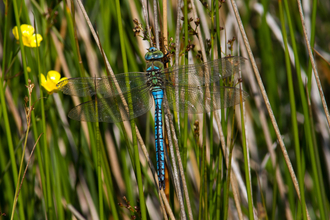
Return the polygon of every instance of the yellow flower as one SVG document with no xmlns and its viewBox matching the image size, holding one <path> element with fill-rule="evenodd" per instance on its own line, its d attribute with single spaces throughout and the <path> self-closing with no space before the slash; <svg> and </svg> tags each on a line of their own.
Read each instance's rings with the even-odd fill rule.
<svg viewBox="0 0 330 220">
<path fill-rule="evenodd" d="M 30 73 L 31 71 L 31 69 L 28 65 L 27 67 L 27 72 Z"/>
<path fill-rule="evenodd" d="M 33 35 L 29 37 L 28 42 L 29 43 L 24 46 L 33 47 L 39 47 L 40 45 L 40 43 L 43 39 L 41 35 L 39 34 L 33 34 Z"/>
<path fill-rule="evenodd" d="M 43 39 L 41 35 L 39 34 L 34 34 L 34 28 L 30 25 L 23 24 L 22 26 L 21 24 L 22 38 L 23 44 L 28 47 L 36 47 L 40 45 L 40 43 Z M 18 41 L 19 39 L 19 35 L 17 26 L 15 26 L 12 30 L 13 34 Z"/>
<path fill-rule="evenodd" d="M 56 71 L 52 70 L 47 73 L 47 80 L 46 78 L 42 73 L 41 76 L 41 86 L 44 87 L 45 90 L 47 90 L 48 94 L 52 94 L 58 92 L 59 87 L 55 86 L 58 85 L 56 84 L 62 81 L 67 80 L 67 78 L 65 77 L 61 78 L 61 74 Z M 63 83 L 62 85 L 61 83 L 61 87 L 65 85 L 67 83 Z"/>
</svg>

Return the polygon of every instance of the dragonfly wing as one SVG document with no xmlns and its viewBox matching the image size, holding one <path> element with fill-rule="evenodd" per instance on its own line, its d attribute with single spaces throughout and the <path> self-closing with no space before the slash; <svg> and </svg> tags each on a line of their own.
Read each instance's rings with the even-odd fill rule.
<svg viewBox="0 0 330 220">
<path fill-rule="evenodd" d="M 106 76 L 102 77 L 86 77 L 70 78 L 62 81 L 57 84 L 57 88 L 65 94 L 75 96 L 86 97 L 90 96 L 97 95 L 104 98 L 117 95 L 120 93 L 125 93 L 132 89 L 146 84 L 147 77 L 145 72 L 132 72 L 128 73 L 115 74 L 116 78 Z"/>
<path fill-rule="evenodd" d="M 170 86 L 166 86 L 166 94 L 169 105 L 169 107 L 175 111 L 192 113 L 196 114 L 213 111 L 218 109 L 230 107 L 240 103 L 240 94 L 242 94 L 242 100 L 245 101 L 249 95 L 244 91 L 234 87 L 227 87 L 216 85 L 212 86 L 208 85 L 193 87 L 195 86 L 176 86 L 178 87 Z M 177 104 L 180 107 L 177 110 Z"/>
<path fill-rule="evenodd" d="M 198 86 L 208 84 L 219 81 L 219 80 L 233 75 L 235 76 L 241 70 L 243 63 L 247 60 L 243 57 L 233 56 L 231 57 L 227 57 L 195 65 L 195 64 L 179 66 L 170 67 L 163 70 L 166 80 L 172 84 L 181 85 L 185 85 Z"/>
<path fill-rule="evenodd" d="M 75 120 L 81 121 L 100 122 L 114 123 L 133 119 L 142 115 L 149 111 L 149 110 L 153 104 L 153 101 L 150 95 L 149 89 L 146 85 L 142 88 L 140 87 L 132 90 L 129 92 L 106 98 L 100 98 L 83 103 L 79 105 L 72 109 L 69 113 L 69 117 Z M 123 102 L 122 98 L 124 98 L 126 103 Z"/>
</svg>

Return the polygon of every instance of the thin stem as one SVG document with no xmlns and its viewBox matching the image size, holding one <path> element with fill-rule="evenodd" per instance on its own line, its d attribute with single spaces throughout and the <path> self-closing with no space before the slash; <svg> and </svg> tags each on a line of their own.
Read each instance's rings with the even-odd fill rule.
<svg viewBox="0 0 330 220">
<path fill-rule="evenodd" d="M 246 180 L 246 184 L 248 199 L 249 215 L 249 219 L 254 219 L 253 206 L 252 191 L 252 187 L 250 167 L 250 162 L 249 151 L 247 145 L 246 137 L 245 120 L 244 114 L 245 112 L 244 104 L 242 100 L 242 87 L 240 83 L 241 94 L 240 92 L 240 103 L 241 115 L 242 135 L 242 143 L 244 159 L 245 174 Z"/>
<path fill-rule="evenodd" d="M 144 16 L 144 18 L 146 22 L 147 31 L 150 38 L 151 38 L 151 31 L 148 17 L 147 2 L 146 0 L 141 0 L 142 2 L 142 12 Z M 153 42 L 151 39 L 150 42 L 151 47 L 153 46 Z"/>
<path fill-rule="evenodd" d="M 294 96 L 293 85 L 291 67 L 289 55 L 288 51 L 287 36 L 284 19 L 284 16 L 282 2 L 283 1 L 279 0 L 279 4 L 280 18 L 282 26 L 282 32 L 285 49 L 284 51 L 285 53 L 285 59 L 286 63 L 287 75 L 289 90 L 290 101 L 291 111 L 292 126 L 293 130 L 294 141 L 296 156 L 297 163 L 298 177 L 300 182 L 301 200 L 302 209 L 307 212 L 305 201 L 304 184 L 304 180 L 301 167 L 300 144 L 299 145 L 298 128 L 296 115 L 295 94 Z M 305 220 L 307 217 L 306 212 L 304 212 L 303 216 Z"/>
<path fill-rule="evenodd" d="M 171 132 L 167 132 L 170 149 L 170 153 L 172 160 L 173 171 L 174 177 L 174 185 L 176 190 L 177 196 L 180 206 L 181 219 L 186 219 L 186 215 L 184 207 L 184 204 L 182 194 L 180 186 L 179 176 L 178 175 L 178 171 L 175 159 L 175 154 L 173 149 L 173 145 L 172 138 L 170 134 L 172 133 L 174 140 L 174 142 L 177 146 L 177 140 L 173 127 L 173 124 L 170 124 L 170 118 L 167 116 L 170 115 L 169 109 L 168 109 L 165 104 L 164 110 L 165 114 L 164 113 L 165 119 L 165 125 L 166 125 L 170 127 L 166 128 Z M 166 98 L 164 101 L 166 102 Z M 168 125 L 172 125 L 172 126 L 170 126 Z"/>
<path fill-rule="evenodd" d="M 20 165 L 20 167 L 17 179 L 15 194 L 14 199 L 13 208 L 12 206 L 11 220 L 13 219 L 14 215 L 15 208 L 17 203 L 18 194 L 20 190 L 19 186 L 20 182 L 20 178 L 23 167 L 23 163 L 24 159 L 25 151 L 26 148 L 29 131 L 31 124 L 31 117 L 32 107 L 31 102 L 32 104 L 31 96 L 32 90 L 34 86 L 33 84 L 30 84 L 26 87 L 28 87 L 29 93 L 28 103 L 28 107 L 26 107 L 26 113 L 27 125 L 27 129 L 25 134 L 25 138 L 22 155 Z"/>
<path fill-rule="evenodd" d="M 136 127 L 134 119 L 130 120 L 131 126 L 132 135 L 133 139 L 134 155 L 136 169 L 136 173 L 138 185 L 139 193 L 140 204 L 140 208 L 143 220 L 146 220 L 147 218 L 146 206 L 145 201 L 143 188 L 143 184 L 141 170 L 141 166 L 139 158 L 139 152 L 137 142 L 136 131 L 134 128 Z M 117 17 L 118 23 L 119 33 L 120 39 L 125 39 L 124 38 L 123 27 L 121 13 L 120 8 L 120 4 L 119 0 L 116 0 Z M 125 42 L 122 40 L 120 42 L 124 68 L 124 72 L 128 72 L 128 68 L 126 55 Z M 133 112 L 132 100 L 128 100 L 129 108 L 129 112 Z M 126 84 L 128 89 L 130 88 L 129 84 L 129 80 L 127 77 L 126 82 Z"/>
<path fill-rule="evenodd" d="M 99 126 L 99 122 L 95 122 L 96 132 L 96 138 L 97 156 L 97 168 L 98 182 L 98 186 L 99 204 L 99 215 L 101 220 L 105 219 L 104 218 L 103 201 L 103 196 L 102 177 L 102 173 L 101 158 L 100 139 Z M 97 97 L 96 95 L 95 102 L 95 108 L 96 116 L 98 119 L 98 102 Z"/>
<path fill-rule="evenodd" d="M 316 66 L 312 51 L 308 37 L 306 28 L 303 14 L 302 10 L 301 1 L 299 0 L 297 0 L 300 18 L 303 29 L 304 37 L 308 52 L 309 56 L 312 66 L 314 73 L 315 78 L 320 95 L 322 104 L 325 112 L 328 124 L 328 129 L 330 129 L 330 116 L 329 112 L 325 98 L 317 69 L 316 70 Z M 323 207 L 321 209 L 321 217 L 324 218 L 322 217 L 326 218 L 326 214 L 323 206 L 325 205 L 324 202 L 322 206 L 321 204 L 319 205 Z"/>
<path fill-rule="evenodd" d="M 159 49 L 160 49 L 159 38 L 159 33 L 158 18 L 157 9 L 158 1 L 156 0 L 153 1 L 154 7 L 154 20 L 155 32 L 156 44 L 156 48 Z"/>
<path fill-rule="evenodd" d="M 176 30 L 175 45 L 175 66 L 179 66 L 180 56 L 179 58 L 180 50 L 180 40 L 181 20 L 182 13 L 181 12 L 182 0 L 178 0 L 177 3 L 178 3 L 177 10 Z M 176 115 L 177 117 L 177 124 L 180 125 L 180 112 L 178 111 Z M 179 95 L 177 91 L 176 90 L 175 100 L 177 100 L 179 99 Z M 177 102 L 176 105 L 176 109 L 179 109 L 179 102 Z M 178 126 L 178 132 L 180 135 L 180 126 Z M 174 79 L 177 81 L 174 83 L 178 84 L 177 79 Z"/>
<path fill-rule="evenodd" d="M 28 160 L 27 163 L 26 167 L 24 171 L 20 185 L 16 196 L 15 199 L 17 196 L 18 195 L 19 195 L 24 179 L 25 176 L 29 165 L 35 149 L 40 138 L 43 134 L 44 133 L 41 133 L 38 138 L 31 152 Z"/>
<path fill-rule="evenodd" d="M 242 37 L 243 40 L 248 53 L 251 63 L 253 69 L 263 98 L 268 112 L 275 131 L 278 140 L 280 145 L 281 149 L 283 155 L 288 168 L 299 199 L 300 199 L 300 194 L 299 185 L 296 177 L 285 146 L 281 136 L 281 134 L 274 115 L 268 98 L 265 89 L 258 69 L 256 63 L 250 46 L 248 40 L 246 33 L 245 33 L 241 18 L 240 17 L 237 6 L 234 0 L 230 0 L 233 9 Z"/>
</svg>

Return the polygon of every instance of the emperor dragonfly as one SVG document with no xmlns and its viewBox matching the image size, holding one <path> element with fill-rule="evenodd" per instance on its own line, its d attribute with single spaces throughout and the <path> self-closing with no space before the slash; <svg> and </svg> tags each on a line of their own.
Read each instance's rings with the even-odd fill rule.
<svg viewBox="0 0 330 220">
<path fill-rule="evenodd" d="M 195 65 L 177 66 L 165 69 L 161 61 L 164 57 L 163 53 L 155 47 L 151 47 L 145 55 L 145 59 L 147 63 L 147 68 L 146 72 L 133 72 L 117 74 L 113 77 L 88 77 L 72 78 L 62 81 L 57 84 L 58 89 L 69 95 L 82 97 L 95 95 L 98 97 L 97 101 L 91 100 L 78 105 L 69 112 L 69 117 L 75 120 L 82 121 L 114 123 L 133 119 L 142 115 L 149 111 L 154 101 L 155 105 L 155 141 L 157 168 L 160 189 L 165 188 L 165 178 L 164 149 L 162 125 L 162 105 L 165 92 L 169 108 L 177 112 L 202 113 L 232 106 L 238 104 L 240 100 L 240 92 L 242 96 L 244 102 L 248 97 L 247 93 L 233 86 L 221 86 L 221 81 L 228 80 L 232 83 L 246 58 L 232 56 Z"/>
</svg>

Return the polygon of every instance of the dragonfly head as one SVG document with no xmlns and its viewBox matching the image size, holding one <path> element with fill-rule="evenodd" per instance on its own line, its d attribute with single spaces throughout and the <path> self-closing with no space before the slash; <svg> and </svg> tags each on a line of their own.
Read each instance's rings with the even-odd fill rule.
<svg viewBox="0 0 330 220">
<path fill-rule="evenodd" d="M 164 56 L 164 55 L 161 51 L 154 47 L 152 47 L 148 49 L 148 51 L 145 55 L 145 60 L 147 61 L 151 61 L 163 58 Z"/>
</svg>

